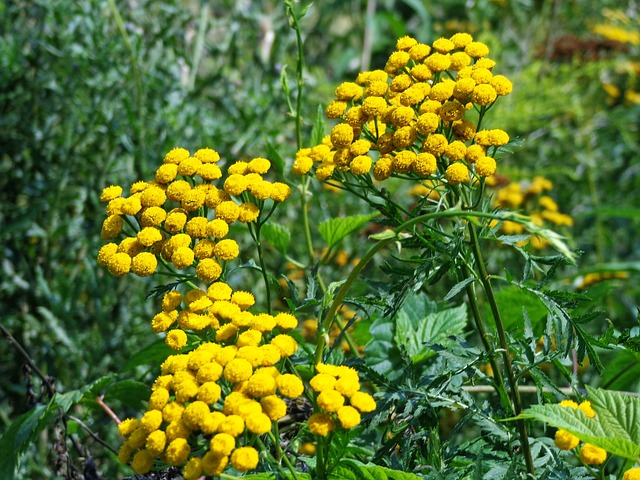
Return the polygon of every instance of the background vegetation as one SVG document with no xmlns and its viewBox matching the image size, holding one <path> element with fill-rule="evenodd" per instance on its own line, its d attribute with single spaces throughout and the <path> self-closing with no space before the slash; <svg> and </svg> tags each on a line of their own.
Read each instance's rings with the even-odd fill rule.
<svg viewBox="0 0 640 480">
<path fill-rule="evenodd" d="M 109 374 L 108 388 L 96 389 L 119 415 L 135 414 L 148 394 L 144 381 L 152 376 L 144 362 L 130 359 L 154 341 L 147 326 L 154 306 L 148 300 L 145 280 L 113 279 L 95 264 L 103 208 L 98 199 L 103 187 L 149 177 L 165 152 L 177 145 L 193 150 L 209 145 L 230 161 L 276 151 L 289 165 L 296 148 L 295 128 L 282 85 L 295 90 L 295 37 L 280 2 L 225 1 L 177 2 L 94 0 L 18 1 L 0 3 L 0 245 L 3 251 L 0 282 L 0 322 L 60 392 L 75 391 Z M 640 149 L 640 20 L 636 1 L 460 0 L 425 1 L 413 0 L 325 1 L 312 4 L 302 22 L 305 50 L 303 136 L 308 140 L 318 106 L 328 102 L 336 85 L 385 60 L 399 36 L 409 34 L 425 42 L 463 30 L 491 46 L 492 56 L 515 85 L 514 92 L 492 115 L 520 144 L 500 169 L 499 182 L 526 181 L 541 175 L 555 182 L 551 195 L 575 223 L 569 231 L 571 246 L 581 252 L 577 267 L 560 269 L 555 286 L 588 295 L 585 311 L 596 308 L 603 312 L 585 327 L 597 338 L 611 328 L 622 337 L 637 335 L 640 263 L 640 164 L 637 153 Z M 47 390 L 12 343 L 0 340 L 0 435 L 16 417 L 47 397 Z M 638 392 L 640 356 L 635 350 L 621 347 L 602 352 L 607 364 L 602 376 L 587 368 L 581 379 L 587 384 Z M 59 431 L 46 431 L 26 454 L 20 478 L 55 478 L 61 452 Z M 97 403 L 87 402 L 72 415 L 114 447 L 119 442 L 111 419 Z M 359 213 L 361 206 L 336 200 L 335 193 L 314 185 L 313 225 L 335 216 Z M 131 473 L 79 426 L 75 435 L 87 448 L 104 478 L 120 478 Z M 333 281 L 348 272 L 358 239 L 344 241 L 342 256 L 327 268 Z M 297 202 L 277 213 L 296 238 Z M 270 268 L 291 275 L 291 266 L 273 249 Z M 433 301 L 443 298 L 451 284 L 428 289 Z M 291 242 L 289 256 L 304 258 L 302 243 Z M 508 255 L 498 251 L 491 260 L 498 271 Z M 362 345 L 370 338 L 366 323 L 360 330 Z"/>
</svg>

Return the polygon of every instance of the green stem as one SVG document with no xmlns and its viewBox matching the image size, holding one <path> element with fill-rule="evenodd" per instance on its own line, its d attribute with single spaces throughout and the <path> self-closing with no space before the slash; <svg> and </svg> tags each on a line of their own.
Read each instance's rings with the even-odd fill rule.
<svg viewBox="0 0 640 480">
<path fill-rule="evenodd" d="M 279 440 L 274 436 L 273 432 L 269 431 L 268 435 L 275 447 L 279 457 L 282 459 L 287 467 L 291 472 L 295 480 L 300 480 L 295 469 L 287 456 L 282 450 Z"/>
<path fill-rule="evenodd" d="M 487 331 L 482 320 L 482 316 L 480 313 L 474 289 L 472 284 L 466 285 L 466 291 L 476 328 L 479 334 L 485 350 L 489 356 L 489 361 L 492 369 L 497 391 L 501 400 L 501 404 L 506 411 L 511 408 L 503 378 L 494 356 L 494 348 L 489 339 Z M 467 266 L 463 265 L 463 274 L 466 278 L 470 278 L 470 273 Z"/>
<path fill-rule="evenodd" d="M 266 299 L 267 313 L 271 315 L 271 293 L 269 281 L 267 272 L 265 267 L 263 251 L 260 235 L 261 224 L 256 224 L 252 229 L 252 224 L 249 224 L 249 231 L 255 242 L 257 249 L 259 263 L 265 286 Z"/>
<path fill-rule="evenodd" d="M 481 282 L 485 291 L 495 322 L 507 377 L 510 384 L 514 411 L 517 416 L 523 411 L 520 395 L 509 352 L 509 345 L 506 336 L 506 332 L 490 280 L 484 262 L 477 234 L 473 225 L 469 223 L 468 228 L 473 254 L 475 258 L 480 277 Z M 517 420 L 517 427 L 519 432 L 521 445 L 523 451 L 528 472 L 533 476 L 535 475 L 535 468 L 533 462 L 528 436 L 527 428 L 524 420 Z"/>
</svg>

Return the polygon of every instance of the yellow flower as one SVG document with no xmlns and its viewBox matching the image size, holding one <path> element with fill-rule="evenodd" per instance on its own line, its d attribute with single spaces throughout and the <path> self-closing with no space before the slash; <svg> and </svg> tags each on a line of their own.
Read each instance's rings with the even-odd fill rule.
<svg viewBox="0 0 640 480">
<path fill-rule="evenodd" d="M 302 394 L 304 390 L 304 386 L 301 380 L 296 376 L 292 374 L 284 374 L 277 377 L 276 380 L 277 387 L 284 396 L 290 398 L 294 398 L 298 397 Z"/>
<path fill-rule="evenodd" d="M 497 95 L 502 96 L 508 95 L 512 92 L 513 86 L 509 79 L 502 75 L 495 75 L 491 80 L 491 84 L 496 91 Z"/>
<path fill-rule="evenodd" d="M 467 66 L 471 63 L 471 57 L 464 52 L 454 52 L 450 57 L 450 69 L 454 71 L 458 71 Z"/>
<path fill-rule="evenodd" d="M 496 100 L 497 96 L 496 90 L 489 84 L 481 84 L 474 87 L 471 96 L 471 100 L 476 104 L 482 106 L 487 106 L 491 104 Z"/>
<path fill-rule="evenodd" d="M 190 154 L 189 151 L 183 148 L 176 147 L 167 153 L 164 158 L 164 163 L 179 164 L 183 159 L 189 158 Z"/>
<path fill-rule="evenodd" d="M 564 430 L 560 429 L 556 431 L 554 442 L 557 447 L 562 450 L 571 450 L 578 446 L 579 442 L 579 438 L 575 436 Z"/>
<path fill-rule="evenodd" d="M 234 449 L 236 445 L 236 441 L 235 437 L 226 433 L 219 433 L 211 438 L 210 443 L 210 451 L 219 456 L 229 456 Z"/>
<path fill-rule="evenodd" d="M 433 42 L 433 47 L 437 52 L 442 53 L 447 53 L 456 48 L 454 42 L 448 39 L 441 37 Z"/>
<path fill-rule="evenodd" d="M 252 366 L 250 362 L 244 359 L 240 358 L 235 358 L 225 365 L 224 372 L 224 376 L 229 382 L 235 383 L 247 380 L 252 376 L 253 370 Z"/>
<path fill-rule="evenodd" d="M 197 170 L 196 174 L 201 177 L 205 181 L 209 182 L 221 178 L 222 174 L 221 170 L 216 164 L 212 163 L 203 163 Z"/>
<path fill-rule="evenodd" d="M 271 420 L 265 413 L 260 413 L 248 416 L 245 421 L 247 430 L 251 431 L 252 433 L 260 435 L 269 432 L 271 429 Z"/>
<path fill-rule="evenodd" d="M 441 156 L 444 152 L 448 144 L 447 138 L 441 134 L 431 134 L 427 137 L 426 137 L 423 143 L 423 151 L 430 153 L 434 156 L 437 157 Z"/>
<path fill-rule="evenodd" d="M 366 97 L 362 104 L 362 111 L 366 116 L 375 117 L 382 115 L 385 111 L 388 105 L 386 100 L 381 97 L 372 97 Z M 348 147 L 353 139 L 353 128 L 351 131 L 351 136 L 347 135 L 350 133 L 346 129 L 342 129 L 334 134 L 335 128 L 333 129 L 331 137 L 332 142 L 335 146 L 344 148 Z M 337 127 L 341 125 L 347 125 L 345 124 L 341 124 L 336 126 Z"/>
<path fill-rule="evenodd" d="M 351 162 L 349 166 L 351 173 L 355 175 L 361 175 L 368 174 L 370 170 L 372 165 L 372 160 L 370 156 L 364 155 L 357 155 Z"/>
<path fill-rule="evenodd" d="M 238 437 L 244 431 L 245 425 L 243 418 L 238 415 L 233 414 L 227 416 L 221 423 L 218 429 L 220 433 L 226 433 L 234 437 Z"/>
<path fill-rule="evenodd" d="M 579 409 L 589 418 L 593 418 L 597 415 L 596 414 L 591 405 L 590 401 L 586 400 L 585 400 L 578 405 L 578 409 Z"/>
<path fill-rule="evenodd" d="M 417 131 L 411 126 L 406 126 L 397 129 L 393 134 L 393 143 L 394 147 L 399 149 L 406 148 L 412 145 L 415 141 L 417 137 Z"/>
<path fill-rule="evenodd" d="M 183 476 L 185 480 L 197 480 L 201 476 L 202 472 L 202 459 L 198 457 L 191 457 L 185 466 Z"/>
<path fill-rule="evenodd" d="M 421 62 L 428 56 L 431 51 L 431 47 L 429 45 L 418 43 L 411 47 L 408 52 L 411 59 L 417 62 Z"/>
<path fill-rule="evenodd" d="M 211 186 L 211 187 L 207 192 L 205 196 L 205 202 L 208 208 L 215 208 L 221 203 L 225 201 L 229 201 L 230 197 L 228 193 L 221 189 L 217 189 L 215 186 Z"/>
<path fill-rule="evenodd" d="M 185 346 L 187 341 L 187 337 L 185 332 L 179 329 L 175 329 L 170 331 L 165 338 L 165 342 L 171 349 L 175 350 L 179 350 Z"/>
<path fill-rule="evenodd" d="M 285 416 L 287 412 L 287 405 L 282 399 L 275 395 L 271 395 L 264 397 L 259 401 L 264 413 L 273 421 L 276 421 L 281 418 Z"/>
<path fill-rule="evenodd" d="M 417 155 L 412 167 L 415 172 L 422 177 L 426 177 L 434 174 L 437 169 L 437 162 L 435 156 L 430 153 L 426 152 L 422 152 Z"/>
<path fill-rule="evenodd" d="M 204 282 L 208 283 L 214 281 L 218 279 L 222 273 L 222 268 L 218 262 L 210 258 L 206 258 L 199 261 L 196 267 L 196 276 Z"/>
<path fill-rule="evenodd" d="M 487 56 L 489 53 L 489 49 L 487 45 L 481 42 L 470 42 L 465 46 L 464 51 L 471 57 L 476 59 Z"/>
<path fill-rule="evenodd" d="M 449 54 L 444 54 L 436 52 L 427 57 L 424 61 L 424 65 L 429 68 L 433 72 L 441 72 L 448 69 L 451 62 L 451 58 Z"/>
<path fill-rule="evenodd" d="M 281 312 L 274 317 L 277 326 L 282 330 L 291 330 L 297 327 L 298 321 L 295 316 L 289 313 Z"/>
<path fill-rule="evenodd" d="M 195 175 L 198 170 L 201 166 L 202 162 L 196 158 L 192 157 L 183 160 L 179 163 L 178 168 L 178 173 L 184 176 L 191 176 Z"/>
<path fill-rule="evenodd" d="M 475 163 L 475 173 L 481 177 L 485 177 L 490 176 L 494 174 L 496 169 L 496 164 L 495 160 L 491 157 L 487 156 L 481 156 Z"/>
<path fill-rule="evenodd" d="M 156 388 L 152 393 L 150 397 L 148 406 L 149 410 L 161 410 L 167 405 L 169 398 L 169 391 L 165 388 Z"/>
<path fill-rule="evenodd" d="M 128 254 L 124 253 L 116 253 L 109 258 L 107 262 L 107 267 L 110 274 L 114 276 L 121 276 L 126 274 L 130 272 L 132 258 Z"/>
<path fill-rule="evenodd" d="M 155 176 L 155 181 L 162 184 L 166 184 L 172 181 L 176 178 L 178 171 L 178 165 L 174 164 L 167 163 L 160 166 L 157 170 Z"/>
<path fill-rule="evenodd" d="M 319 373 L 311 379 L 309 383 L 313 390 L 317 392 L 321 392 L 325 390 L 332 390 L 336 382 L 336 378 L 331 375 L 323 373 Z"/>
<path fill-rule="evenodd" d="M 567 408 L 578 409 L 579 407 L 579 405 L 574 400 L 566 399 L 567 400 L 563 400 L 558 404 L 561 406 Z"/>
<path fill-rule="evenodd" d="M 146 449 L 137 452 L 134 457 L 131 463 L 131 466 L 134 471 L 139 474 L 144 474 L 150 471 L 154 461 L 155 457 L 155 453 Z"/>
<path fill-rule="evenodd" d="M 447 180 L 450 185 L 457 185 L 461 183 L 469 182 L 469 173 L 468 169 L 465 164 L 458 162 L 453 163 L 447 168 L 446 173 Z"/>
<path fill-rule="evenodd" d="M 396 49 L 399 50 L 408 50 L 410 49 L 418 43 L 416 39 L 412 37 L 408 36 L 404 36 L 400 38 L 399 38 L 396 43 Z"/>
<path fill-rule="evenodd" d="M 270 198 L 274 201 L 280 202 L 284 201 L 289 198 L 291 192 L 291 188 L 287 184 L 280 182 L 273 182 L 271 190 L 271 196 Z"/>
<path fill-rule="evenodd" d="M 103 189 L 100 199 L 101 202 L 108 202 L 118 197 L 120 197 L 123 191 L 122 187 L 113 185 Z"/>
<path fill-rule="evenodd" d="M 463 48 L 465 47 L 473 41 L 473 39 L 471 35 L 467 33 L 455 33 L 450 39 L 456 49 Z"/>
<path fill-rule="evenodd" d="M 124 222 L 121 216 L 117 215 L 111 215 L 106 218 L 103 222 L 101 234 L 101 238 L 104 240 L 108 240 L 116 238 L 122 231 L 123 224 Z"/>
<path fill-rule="evenodd" d="M 376 408 L 376 404 L 374 398 L 370 395 L 364 392 L 356 392 L 350 397 L 350 401 L 351 405 L 358 409 L 360 412 L 365 413 L 374 411 Z"/>
<path fill-rule="evenodd" d="M 509 135 L 504 131 L 500 129 L 493 129 L 488 131 L 488 140 L 491 145 L 496 146 L 501 146 L 507 144 L 509 141 Z"/>
<path fill-rule="evenodd" d="M 132 418 L 127 418 L 121 422 L 118 426 L 119 433 L 123 436 L 127 436 L 129 435 L 140 426 L 140 420 Z"/>
<path fill-rule="evenodd" d="M 438 83 L 433 86 L 430 91 L 429 95 L 429 99 L 442 103 L 448 100 L 452 97 L 456 84 L 456 82 L 449 79 L 445 79 Z"/>
<path fill-rule="evenodd" d="M 151 432 L 157 430 L 160 426 L 162 422 L 162 412 L 155 410 L 151 410 L 146 412 L 143 416 L 140 421 L 140 427 L 147 432 Z"/>
<path fill-rule="evenodd" d="M 206 197 L 206 193 L 202 190 L 196 189 L 192 189 L 187 192 L 182 196 L 181 200 L 181 204 L 182 208 L 190 212 L 195 211 L 202 207 L 205 203 Z"/>
<path fill-rule="evenodd" d="M 346 110 L 348 105 L 346 101 L 339 100 L 335 100 L 330 102 L 325 111 L 327 118 L 332 119 L 338 118 L 342 116 Z"/>
<path fill-rule="evenodd" d="M 327 412 L 337 412 L 339 408 L 343 406 L 345 400 L 342 394 L 335 390 L 324 390 L 318 395 L 317 400 L 318 406 L 322 409 Z"/>
<path fill-rule="evenodd" d="M 275 346 L 270 344 L 260 346 L 260 350 L 263 352 L 263 357 L 262 366 L 270 366 L 274 365 L 282 358 L 282 354 L 279 348 Z"/>
<path fill-rule="evenodd" d="M 362 95 L 362 88 L 355 83 L 351 82 L 344 82 L 337 87 L 335 91 L 335 95 L 338 100 L 348 101 L 355 100 L 359 99 Z"/>
<path fill-rule="evenodd" d="M 166 462 L 170 465 L 179 465 L 185 463 L 188 457 L 191 450 L 189 444 L 185 438 L 175 438 L 169 445 L 166 450 L 165 454 L 165 458 Z"/>
<path fill-rule="evenodd" d="M 293 355 L 297 349 L 298 345 L 296 341 L 291 336 L 284 334 L 280 334 L 275 337 L 271 340 L 271 344 L 275 346 L 280 350 L 283 357 L 287 357 Z"/>
<path fill-rule="evenodd" d="M 439 125 L 440 117 L 434 113 L 428 112 L 420 115 L 416 124 L 416 128 L 422 135 L 427 135 L 436 131 Z"/>
<path fill-rule="evenodd" d="M 223 220 L 228 223 L 232 223 L 238 219 L 240 212 L 240 208 L 235 202 L 231 201 L 224 201 L 219 203 L 215 209 L 215 218 Z"/>
<path fill-rule="evenodd" d="M 382 156 L 376 163 L 374 167 L 374 178 L 378 181 L 382 181 L 388 178 L 392 175 L 393 171 L 393 157 L 387 156 Z"/>
<path fill-rule="evenodd" d="M 198 382 L 204 383 L 213 382 L 217 382 L 222 375 L 223 371 L 223 367 L 217 362 L 212 360 L 199 368 L 197 372 L 197 378 Z"/>
<path fill-rule="evenodd" d="M 410 55 L 406 52 L 401 50 L 392 53 L 389 58 L 386 64 L 384 69 L 386 73 L 392 74 L 406 66 L 410 59 Z"/>
<path fill-rule="evenodd" d="M 588 443 L 585 443 L 580 449 L 580 456 L 581 460 L 584 464 L 591 465 L 600 465 L 606 461 L 607 455 L 607 451 L 601 448 Z"/>
<path fill-rule="evenodd" d="M 476 127 L 474 123 L 467 119 L 463 119 L 453 123 L 453 131 L 455 136 L 462 141 L 467 141 L 473 138 L 476 132 Z"/>
<path fill-rule="evenodd" d="M 159 454 L 164 450 L 166 443 L 166 435 L 164 431 L 160 430 L 157 430 L 151 433 L 150 433 L 146 440 L 145 446 L 147 450 L 155 455 Z"/>
<path fill-rule="evenodd" d="M 357 373 L 353 375 L 345 375 L 340 377 L 335 384 L 335 390 L 337 391 L 346 397 L 350 397 L 354 395 L 359 390 L 360 386 L 359 379 Z"/>
<path fill-rule="evenodd" d="M 307 442 L 300 444 L 298 448 L 298 453 L 304 455 L 311 456 L 315 454 L 316 452 L 316 447 L 313 443 Z"/>
<path fill-rule="evenodd" d="M 276 382 L 275 378 L 267 373 L 254 373 L 248 381 L 247 388 L 247 393 L 253 397 L 266 397 L 275 394 L 276 386 Z"/>
<path fill-rule="evenodd" d="M 236 241 L 231 239 L 227 239 L 219 241 L 215 246 L 214 252 L 216 257 L 220 260 L 227 261 L 235 259 L 239 254 L 239 249 L 238 245 Z"/>
<path fill-rule="evenodd" d="M 198 390 L 197 399 L 209 405 L 215 404 L 221 397 L 221 387 L 217 383 L 210 381 L 211 382 L 206 382 L 201 385 Z"/>
<path fill-rule="evenodd" d="M 624 480 L 640 480 L 640 468 L 633 468 L 624 472 L 623 479 Z"/>
<path fill-rule="evenodd" d="M 116 254 L 118 249 L 118 245 L 114 243 L 109 243 L 102 246 L 98 252 L 97 261 L 100 266 L 107 266 L 109 260 L 112 256 Z"/>
<path fill-rule="evenodd" d="M 332 431 L 335 429 L 335 422 L 329 414 L 323 413 L 314 413 L 309 417 L 308 422 L 309 429 L 313 434 L 325 437 Z"/>
<path fill-rule="evenodd" d="M 200 149 L 194 153 L 194 157 L 199 160 L 203 163 L 214 163 L 220 161 L 220 156 L 218 152 L 210 148 L 204 148 Z"/>
<path fill-rule="evenodd" d="M 151 186 L 144 190 L 140 198 L 141 205 L 144 207 L 162 206 L 166 200 L 166 195 L 164 191 L 160 188 L 155 186 Z"/>
<path fill-rule="evenodd" d="M 254 469 L 257 467 L 259 460 L 258 452 L 252 447 L 241 447 L 233 451 L 231 455 L 231 462 L 235 469 L 242 472 Z"/>
<path fill-rule="evenodd" d="M 360 413 L 354 408 L 350 406 L 343 406 L 338 409 L 337 413 L 338 419 L 342 427 L 346 429 L 350 429 L 355 427 L 360 423 L 361 419 Z"/>
<path fill-rule="evenodd" d="M 400 74 L 395 77 L 390 83 L 389 88 L 392 92 L 401 92 L 410 87 L 413 82 L 410 76 L 406 74 Z"/>
</svg>

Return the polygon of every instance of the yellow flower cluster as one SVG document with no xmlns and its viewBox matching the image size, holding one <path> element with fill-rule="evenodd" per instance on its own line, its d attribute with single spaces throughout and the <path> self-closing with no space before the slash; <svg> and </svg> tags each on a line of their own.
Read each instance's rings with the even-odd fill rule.
<svg viewBox="0 0 640 480">
<path fill-rule="evenodd" d="M 352 429 L 361 422 L 361 413 L 373 412 L 377 406 L 372 396 L 367 393 L 360 391 L 359 377 L 357 371 L 349 367 L 319 364 L 315 367 L 318 373 L 309 381 L 310 386 L 317 394 L 316 403 L 320 411 L 311 415 L 308 421 L 309 431 L 315 435 L 326 436 L 335 429 L 337 425 L 345 429 Z"/>
<path fill-rule="evenodd" d="M 629 272 L 623 271 L 607 271 L 603 272 L 594 272 L 586 274 L 582 277 L 578 279 L 578 283 L 577 288 L 581 289 L 585 289 L 591 286 L 603 281 L 617 279 L 624 280 L 629 278 Z"/>
<path fill-rule="evenodd" d="M 248 162 L 239 161 L 230 166 L 222 185 L 212 183 L 222 178 L 218 154 L 212 149 L 198 150 L 192 157 L 186 149 L 176 148 L 167 153 L 153 181 L 133 183 L 128 197 L 123 197 L 122 186 L 109 186 L 102 191 L 101 200 L 107 203 L 107 216 L 102 229 L 103 240 L 122 238 L 118 243 L 111 242 L 99 249 L 98 262 L 116 276 L 131 272 L 143 276 L 154 274 L 159 261 L 171 272 L 193 268 L 182 280 L 181 290 L 188 285 L 187 291 L 171 290 L 163 296 L 161 310 L 151 321 L 155 333 L 166 332 L 165 342 L 173 349 L 180 350 L 187 344 L 187 331 L 215 341 L 202 343 L 189 353 L 172 355 L 163 364 L 149 400 L 148 408 L 141 419 L 126 419 L 118 429 L 126 439 L 119 454 L 121 462 L 130 462 L 135 472 L 143 474 L 150 470 L 157 458 L 168 465 L 184 465 L 184 478 L 188 480 L 219 474 L 230 464 L 238 471 L 254 470 L 259 460 L 258 452 L 251 446 L 255 436 L 270 432 L 274 422 L 286 415 L 287 407 L 283 398 L 297 398 L 305 391 L 299 376 L 280 372 L 278 365 L 298 350 L 298 343 L 287 333 L 298 326 L 297 318 L 287 313 L 272 314 L 250 312 L 256 301 L 252 293 L 233 289 L 222 280 L 224 263 L 239 257 L 239 245 L 227 236 L 230 224 L 237 221 L 247 223 L 257 221 L 266 201 L 282 202 L 290 195 L 290 188 L 285 184 L 263 180 L 271 165 L 266 158 L 255 158 Z M 198 280 L 205 285 L 202 289 L 193 283 Z"/>
<path fill-rule="evenodd" d="M 605 462 L 607 457 L 606 450 L 588 443 L 584 443 L 580 448 L 580 457 L 582 462 L 587 465 L 599 465 Z M 578 438 L 565 430 L 559 429 L 555 435 L 554 443 L 560 450 L 572 450 L 578 446 L 580 442 Z M 596 414 L 589 401 L 584 401 L 579 404 L 572 400 L 565 400 L 559 403 L 563 407 L 576 409 L 581 411 L 589 418 L 594 418 Z"/>
<path fill-rule="evenodd" d="M 512 182 L 498 190 L 494 198 L 494 207 L 515 210 L 523 210 L 536 225 L 543 226 L 547 222 L 553 225 L 569 227 L 573 226 L 573 220 L 570 216 L 559 211 L 559 207 L 552 197 L 542 194 L 553 188 L 553 182 L 543 177 L 535 177 L 532 181 L 522 182 Z M 525 233 L 525 226 L 519 223 L 510 221 L 503 221 L 499 231 L 506 235 L 516 235 Z M 529 240 L 533 248 L 542 250 L 547 244 L 547 240 L 533 234 Z M 498 222 L 493 221 L 494 225 Z"/>
<path fill-rule="evenodd" d="M 192 480 L 204 475 L 218 475 L 230 464 L 239 472 L 256 468 L 258 461 L 258 452 L 247 443 L 255 436 L 270 432 L 273 423 L 287 414 L 287 406 L 282 397 L 295 398 L 303 394 L 304 387 L 300 378 L 292 374 L 281 374 L 276 365 L 281 358 L 291 356 L 297 349 L 297 344 L 293 338 L 285 334 L 276 335 L 267 343 L 263 336 L 275 328 L 287 330 L 298 325 L 293 315 L 282 313 L 274 317 L 265 314 L 255 315 L 230 306 L 235 304 L 225 300 L 228 311 L 218 308 L 220 318 L 232 311 L 236 312 L 232 320 L 216 330 L 217 341 L 203 343 L 190 353 L 172 355 L 162 364 L 161 374 L 154 383 L 147 410 L 140 420 L 128 419 L 120 424 L 119 431 L 126 439 L 119 452 L 122 463 L 130 461 L 135 472 L 142 474 L 148 472 L 157 458 L 170 465 L 184 465 L 184 479 Z M 211 286 L 212 296 L 219 297 L 221 291 L 230 291 L 227 286 L 218 283 Z M 176 297 L 170 293 L 164 299 L 169 303 L 175 302 Z"/>
<path fill-rule="evenodd" d="M 512 90 L 512 84 L 505 76 L 493 74 L 494 61 L 488 58 L 489 48 L 466 33 L 458 33 L 449 38 L 440 38 L 431 45 L 423 44 L 410 37 L 401 37 L 383 69 L 360 73 L 354 82 L 344 82 L 335 89 L 335 98 L 326 109 L 327 118 L 340 120 L 320 145 L 298 151 L 293 166 L 293 172 L 298 175 L 313 173 L 321 181 L 339 177 L 338 172 L 348 172 L 357 176 L 372 174 L 375 180 L 382 181 L 392 176 L 407 176 L 418 181 L 429 178 L 454 185 L 463 184 L 493 175 L 496 169 L 494 155 L 497 148 L 509 142 L 509 136 L 502 130 L 476 130 L 479 122 L 498 97 L 508 95 Z"/>
<path fill-rule="evenodd" d="M 116 240 L 103 245 L 98 254 L 98 263 L 107 268 L 111 275 L 120 276 L 131 272 L 142 277 L 155 273 L 159 262 L 179 270 L 195 267 L 195 274 L 199 280 L 207 283 L 217 280 L 222 274 L 224 262 L 235 259 L 240 252 L 235 240 L 225 238 L 229 231 L 229 224 L 237 221 L 247 223 L 257 221 L 266 200 L 283 201 L 290 195 L 290 187 L 282 183 L 265 181 L 262 176 L 267 173 L 271 165 L 266 158 L 255 158 L 249 162 L 239 161 L 230 166 L 221 188 L 213 183 L 223 177 L 222 172 L 217 163 L 221 157 L 212 149 L 199 149 L 192 157 L 187 149 L 175 148 L 166 154 L 162 164 L 156 171 L 154 180 L 136 182 L 131 187 L 128 196 L 123 196 L 123 187 L 111 186 L 104 189 L 100 198 L 106 204 L 106 218 L 103 223 L 101 233 L 103 240 Z"/>
</svg>

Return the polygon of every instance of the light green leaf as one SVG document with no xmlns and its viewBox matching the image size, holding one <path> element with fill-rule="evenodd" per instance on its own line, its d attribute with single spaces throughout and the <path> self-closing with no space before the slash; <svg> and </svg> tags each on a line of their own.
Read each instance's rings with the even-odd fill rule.
<svg viewBox="0 0 640 480">
<path fill-rule="evenodd" d="M 453 286 L 443 299 L 444 301 L 448 301 L 456 295 L 469 284 L 474 281 L 475 281 L 475 278 L 471 277 L 467 278 Z"/>
<path fill-rule="evenodd" d="M 640 397 L 601 389 L 594 389 L 587 386 L 589 399 L 596 414 L 594 418 L 588 418 L 581 410 L 564 407 L 557 405 L 535 405 L 525 410 L 518 418 L 530 418 L 545 422 L 557 428 L 565 430 L 582 440 L 604 449 L 610 453 L 636 462 L 640 461 Z"/>
<path fill-rule="evenodd" d="M 449 335 L 462 335 L 467 323 L 467 317 L 466 306 L 463 304 L 457 307 L 438 310 L 438 305 L 430 301 L 423 295 L 415 295 L 408 298 L 403 306 L 398 312 L 395 319 L 396 327 L 395 342 L 405 348 L 407 353 L 414 363 L 423 360 L 436 353 L 427 345 L 434 343 L 447 344 Z"/>
<path fill-rule="evenodd" d="M 348 235 L 366 224 L 371 220 L 380 214 L 377 213 L 366 215 L 358 215 L 339 218 L 332 218 L 329 220 L 322 222 L 319 226 L 319 232 L 329 247 L 330 248 L 334 247 L 339 242 Z"/>
<path fill-rule="evenodd" d="M 260 230 L 263 237 L 277 250 L 282 254 L 286 254 L 291 240 L 291 233 L 287 226 L 278 223 L 270 222 L 266 222 Z"/>
</svg>

